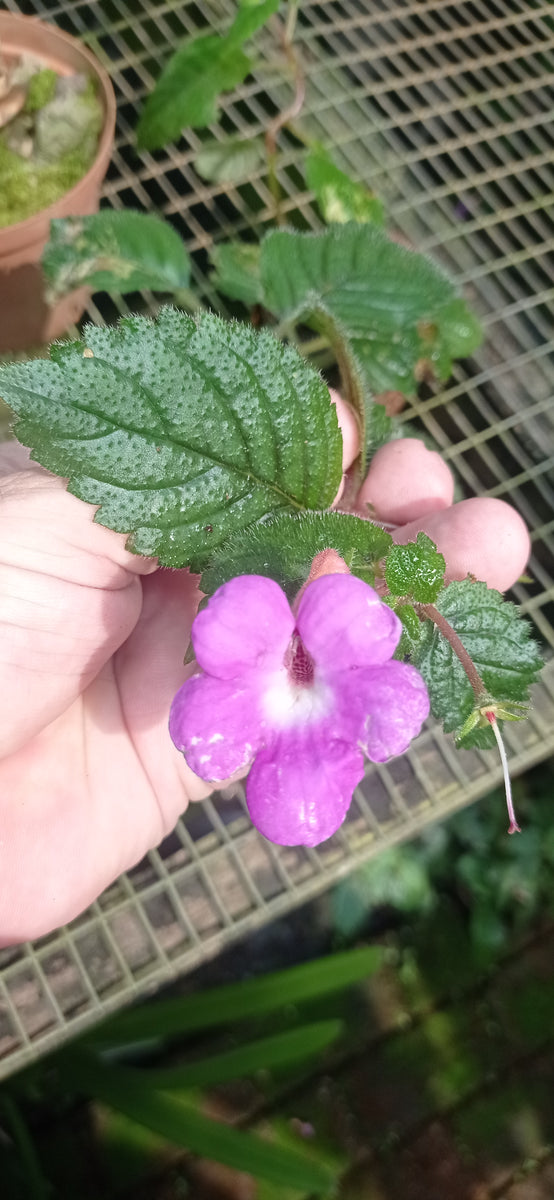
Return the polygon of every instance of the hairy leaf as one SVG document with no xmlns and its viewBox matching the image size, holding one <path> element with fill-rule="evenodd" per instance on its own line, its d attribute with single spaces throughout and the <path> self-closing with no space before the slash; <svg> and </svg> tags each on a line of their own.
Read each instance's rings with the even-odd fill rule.
<svg viewBox="0 0 554 1200">
<path fill-rule="evenodd" d="M 429 258 L 393 243 L 376 226 L 352 224 L 332 227 L 320 234 L 306 234 L 283 230 L 269 232 L 262 245 L 262 276 L 267 306 L 287 320 L 303 320 L 316 329 L 327 329 L 331 319 L 341 337 L 348 340 L 374 394 L 393 389 L 408 394 L 413 394 L 423 374 L 430 371 L 441 379 L 449 376 L 453 358 L 472 352 L 481 340 L 480 327 L 448 277 Z"/>
<path fill-rule="evenodd" d="M 387 552 L 392 544 L 392 537 L 379 526 L 352 515 L 333 512 L 329 513 L 313 513 L 297 516 L 282 515 L 271 521 L 253 526 L 233 536 L 216 553 L 202 576 L 202 589 L 209 594 L 238 574 L 257 574 L 270 577 L 279 582 L 291 600 L 306 579 L 314 556 L 324 549 L 334 548 L 345 560 L 353 573 L 369 583 L 373 583 L 378 562 Z"/>
<path fill-rule="evenodd" d="M 419 532 L 415 542 L 394 546 L 387 557 L 385 575 L 387 585 L 393 596 L 410 598 L 417 602 L 427 604 L 435 601 L 444 584 L 445 560 L 431 539 L 424 532 Z"/>
<path fill-rule="evenodd" d="M 520 616 L 517 606 L 503 599 L 499 592 L 487 588 L 485 583 L 466 580 L 452 583 L 440 594 L 435 606 L 457 633 L 471 658 L 491 698 L 510 707 L 527 702 L 529 686 L 535 681 L 541 665 L 538 649 L 531 636 L 531 626 Z M 445 730 L 459 732 L 475 708 L 475 696 L 464 669 L 448 641 L 431 621 L 425 621 L 412 660 L 423 676 L 428 687 L 433 714 L 443 722 Z M 491 746 L 496 744 L 491 729 L 474 727 L 458 743 L 464 746 Z"/>
<path fill-rule="evenodd" d="M 402 622 L 403 629 L 401 638 L 396 650 L 394 657 L 401 660 L 406 656 L 413 656 L 416 647 L 421 637 L 423 627 L 423 623 L 417 615 L 411 604 L 403 604 L 401 605 L 394 605 L 394 610 Z"/>
<path fill-rule="evenodd" d="M 262 138 L 247 139 L 238 137 L 221 140 L 214 139 L 204 143 L 194 159 L 194 165 L 197 172 L 202 178 L 210 182 L 222 183 L 242 181 L 249 177 L 265 161 L 265 146 Z"/>
<path fill-rule="evenodd" d="M 283 346 L 270 334 L 204 314 L 197 322 L 172 308 L 164 308 L 156 323 L 141 317 L 123 319 L 116 328 L 85 327 L 83 341 L 51 347 L 51 361 L 39 360 L 7 366 L 0 375 L 0 394 L 18 415 L 17 435 L 44 467 L 69 479 L 69 491 L 100 508 L 95 519 L 113 529 L 130 534 L 127 546 L 136 553 L 158 556 L 164 565 L 203 567 L 216 547 L 233 533 L 278 511 L 328 508 L 341 480 L 341 439 L 335 410 L 325 384 L 292 348 Z"/>
<path fill-rule="evenodd" d="M 124 294 L 143 289 L 168 292 L 188 286 L 190 277 L 190 259 L 182 241 L 171 225 L 154 215 L 127 210 L 104 209 L 90 216 L 55 219 L 50 222 L 50 239 L 43 252 L 42 268 L 48 284 L 49 299 L 53 300 L 85 284 L 96 290 Z"/>
<path fill-rule="evenodd" d="M 385 216 L 383 203 L 372 191 L 363 184 L 353 180 L 335 165 L 330 155 L 322 146 L 317 146 L 309 151 L 306 160 L 306 177 L 309 188 L 313 190 L 323 218 L 329 224 L 333 223 L 342 224 L 351 221 L 362 223 L 368 222 L 380 226 L 384 224 Z"/>
<path fill-rule="evenodd" d="M 225 35 L 205 34 L 186 41 L 171 57 L 144 107 L 137 128 L 137 140 L 140 148 L 152 150 L 178 138 L 186 127 L 199 128 L 213 123 L 217 118 L 219 107 L 218 100 L 220 93 L 234 88 L 246 78 L 251 68 L 251 62 L 241 48 L 277 9 L 279 0 L 262 0 L 261 3 L 241 7 L 231 27 Z"/>
<path fill-rule="evenodd" d="M 220 292 L 232 299 L 238 300 L 249 306 L 263 303 L 263 291 L 260 273 L 260 245 L 237 242 L 229 242 L 216 245 L 210 250 L 210 260 L 214 267 L 211 277 L 212 284 Z"/>
<path fill-rule="evenodd" d="M 401 428 L 392 416 L 388 414 L 384 404 L 376 401 L 371 406 L 367 414 L 366 437 L 368 452 L 368 456 L 372 456 L 385 444 L 396 437 L 405 436 Z"/>
</svg>

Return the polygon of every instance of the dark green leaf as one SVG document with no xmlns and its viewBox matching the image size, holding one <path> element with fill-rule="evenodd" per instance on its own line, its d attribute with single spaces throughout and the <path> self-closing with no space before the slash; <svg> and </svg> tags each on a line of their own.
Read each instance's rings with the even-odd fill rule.
<svg viewBox="0 0 554 1200">
<path fill-rule="evenodd" d="M 241 181 L 249 178 L 265 161 L 265 150 L 263 138 L 248 139 L 236 137 L 223 140 L 214 140 L 204 143 L 194 159 L 194 165 L 197 172 L 202 178 L 210 182 L 223 183 Z"/>
<path fill-rule="evenodd" d="M 17 1154 L 25 1200 L 47 1200 L 51 1193 L 51 1188 L 42 1171 L 35 1144 L 35 1140 L 28 1129 L 19 1105 L 5 1089 L 0 1098 L 0 1116 L 4 1127 L 9 1134 L 9 1138 L 4 1136 L 3 1140 L 12 1145 Z M 3 1147 L 3 1157 L 2 1170 L 3 1184 L 6 1183 L 5 1145 Z M 8 1192 L 4 1192 L 5 1197 L 9 1196 L 9 1185 Z"/>
<path fill-rule="evenodd" d="M 54 299 L 86 284 L 96 290 L 124 294 L 143 289 L 171 292 L 188 286 L 190 275 L 190 259 L 182 241 L 171 225 L 156 216 L 128 210 L 104 209 L 90 216 L 55 219 L 50 222 L 50 239 L 43 252 L 42 266 L 48 285 L 49 298 Z"/>
<path fill-rule="evenodd" d="M 261 1070 L 266 1070 L 305 1059 L 319 1053 L 340 1035 L 342 1027 L 340 1020 L 328 1020 L 296 1028 L 290 1031 L 238 1046 L 234 1049 L 183 1066 L 159 1070 L 144 1070 L 140 1077 L 143 1083 L 148 1082 L 152 1088 L 167 1090 L 209 1086 L 229 1080 L 245 1078 Z"/>
<path fill-rule="evenodd" d="M 496 958 L 506 949 L 510 936 L 509 931 L 500 915 L 493 908 L 489 899 L 483 902 L 475 904 L 472 909 L 470 916 L 470 935 L 475 962 L 481 968 L 485 969 L 493 965 Z"/>
<path fill-rule="evenodd" d="M 58 1064 L 62 1080 L 81 1093 L 97 1099 L 184 1149 L 276 1183 L 310 1192 L 330 1188 L 333 1182 L 333 1174 L 313 1158 L 297 1150 L 288 1149 L 205 1117 L 199 1109 L 199 1099 L 193 1095 L 186 1096 L 153 1090 L 147 1081 L 141 1086 L 134 1071 L 104 1066 L 87 1053 L 73 1052 L 59 1057 Z"/>
<path fill-rule="evenodd" d="M 250 72 L 251 63 L 241 48 L 277 9 L 279 0 L 262 0 L 262 3 L 241 8 L 226 35 L 207 34 L 186 41 L 170 59 L 144 107 L 137 128 L 137 139 L 140 148 L 149 150 L 163 146 L 169 141 L 178 139 L 185 127 L 199 128 L 212 124 L 218 117 L 220 93 L 238 86 Z"/>
<path fill-rule="evenodd" d="M 453 357 L 471 353 L 481 341 L 480 327 L 446 275 L 430 259 L 391 242 L 382 231 L 370 225 L 350 224 L 332 227 L 318 235 L 279 230 L 269 232 L 262 245 L 262 276 L 267 306 L 286 320 L 303 320 L 319 331 L 331 319 L 339 333 L 350 342 L 352 350 L 364 371 L 369 388 L 376 394 L 390 389 L 410 394 L 415 392 L 423 365 L 441 379 L 449 376 Z"/>
<path fill-rule="evenodd" d="M 382 956 L 379 947 L 365 947 L 319 959 L 313 962 L 197 994 L 181 996 L 147 1004 L 123 1011 L 86 1035 L 88 1041 L 98 1045 L 118 1045 L 126 1041 L 134 1042 L 152 1037 L 164 1037 L 222 1026 L 277 1011 L 288 1005 L 296 1005 L 324 995 L 333 993 L 366 979 L 378 969 Z"/>
<path fill-rule="evenodd" d="M 415 542 L 395 546 L 391 549 L 386 561 L 385 577 L 388 588 L 393 596 L 410 598 L 417 602 L 428 604 L 435 601 L 444 584 L 445 560 L 431 539 L 424 532 L 419 532 Z"/>
<path fill-rule="evenodd" d="M 492 698 L 509 705 L 528 701 L 528 687 L 536 680 L 541 664 L 538 648 L 530 635 L 531 627 L 519 614 L 518 608 L 481 582 L 464 581 L 451 583 L 439 596 L 436 606 L 459 636 Z M 433 714 L 443 722 L 446 731 L 459 731 L 475 708 L 475 697 L 467 676 L 450 644 L 431 621 L 424 621 L 420 641 L 414 652 L 413 661 L 423 676 L 428 687 Z M 460 745 L 485 747 L 495 745 L 494 736 L 490 728 L 476 728 L 469 732 Z"/>
<path fill-rule="evenodd" d="M 239 242 L 229 242 L 216 245 L 210 250 L 210 260 L 215 269 L 211 275 L 211 282 L 216 289 L 232 299 L 240 301 L 249 306 L 263 303 L 263 291 L 260 274 L 260 245 Z"/>
<path fill-rule="evenodd" d="M 327 151 L 320 145 L 310 150 L 306 159 L 306 177 L 309 188 L 314 191 L 319 208 L 326 223 L 343 224 L 350 221 L 383 225 L 385 217 L 383 202 L 368 188 L 363 184 L 353 180 L 335 165 Z"/>
<path fill-rule="evenodd" d="M 352 573 L 370 583 L 374 582 L 376 566 L 392 545 L 392 537 L 379 526 L 352 515 L 332 512 L 278 517 L 272 521 L 253 526 L 232 537 L 216 553 L 202 576 L 202 589 L 210 594 L 229 579 L 240 574 L 256 574 L 268 576 L 279 582 L 291 600 L 306 579 L 314 556 L 324 549 L 334 548 L 344 558 Z"/>
<path fill-rule="evenodd" d="M 80 498 L 101 507 L 95 519 L 113 529 L 129 534 L 128 547 L 136 553 L 157 556 L 166 566 L 203 568 L 215 548 L 226 538 L 251 523 L 280 511 L 328 508 L 341 480 L 341 441 L 335 409 L 323 380 L 292 348 L 283 346 L 270 334 L 205 314 L 197 321 L 166 307 L 156 323 L 139 317 L 122 320 L 116 328 L 86 327 L 82 342 L 52 346 L 51 361 L 37 360 L 5 367 L 0 376 L 0 393 L 18 415 L 17 436 L 47 469 L 70 479 L 69 489 Z"/>
</svg>

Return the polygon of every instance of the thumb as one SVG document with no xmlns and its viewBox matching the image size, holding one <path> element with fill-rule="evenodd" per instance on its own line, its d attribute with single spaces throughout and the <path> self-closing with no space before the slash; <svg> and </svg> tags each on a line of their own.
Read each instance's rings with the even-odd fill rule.
<svg viewBox="0 0 554 1200">
<path fill-rule="evenodd" d="M 141 575 L 155 571 L 155 563 L 126 552 L 123 537 L 93 522 L 95 509 L 67 493 L 63 482 L 30 462 L 27 452 L 13 443 L 0 448 L 0 757 L 13 752 L 66 710 L 128 636 L 138 620 L 142 605 Z"/>
</svg>

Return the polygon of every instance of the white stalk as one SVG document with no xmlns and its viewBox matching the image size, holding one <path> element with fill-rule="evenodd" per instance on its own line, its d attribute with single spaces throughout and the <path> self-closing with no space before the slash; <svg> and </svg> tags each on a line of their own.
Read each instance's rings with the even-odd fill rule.
<svg viewBox="0 0 554 1200">
<path fill-rule="evenodd" d="M 506 800 L 510 823 L 508 832 L 510 835 L 516 832 L 521 832 L 521 828 L 517 822 L 513 804 L 511 784 L 507 757 L 505 748 L 495 715 L 489 712 L 485 714 L 493 730 L 497 743 L 500 755 L 503 770 Z"/>
</svg>

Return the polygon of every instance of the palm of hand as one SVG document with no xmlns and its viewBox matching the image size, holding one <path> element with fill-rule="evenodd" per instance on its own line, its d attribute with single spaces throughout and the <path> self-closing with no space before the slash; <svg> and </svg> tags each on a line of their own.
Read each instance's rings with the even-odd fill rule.
<svg viewBox="0 0 554 1200">
<path fill-rule="evenodd" d="M 167 736 L 167 719 L 171 698 L 187 674 L 182 662 L 198 597 L 194 579 L 184 572 L 152 571 L 152 565 L 125 552 L 122 538 L 91 523 L 91 509 L 67 494 L 59 481 L 36 472 L 4 480 L 0 525 L 2 547 L 0 617 L 1 734 L 0 789 L 0 922 L 3 943 L 30 937 L 65 921 L 89 903 L 108 883 L 171 830 L 189 798 L 205 796 L 210 790 L 193 776 Z"/>
</svg>

